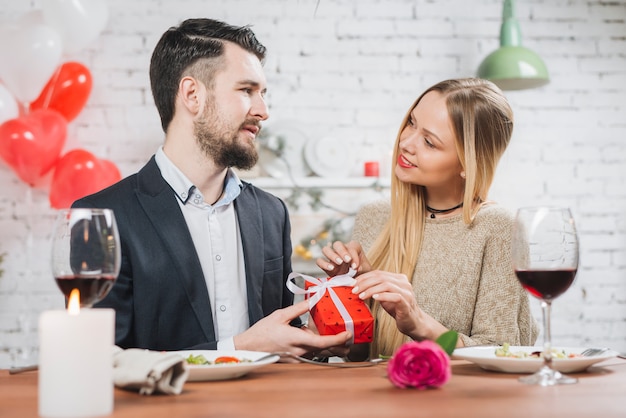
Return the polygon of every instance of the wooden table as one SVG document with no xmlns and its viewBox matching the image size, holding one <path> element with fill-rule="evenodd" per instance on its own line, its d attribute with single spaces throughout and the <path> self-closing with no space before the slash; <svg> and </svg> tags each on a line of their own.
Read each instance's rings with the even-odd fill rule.
<svg viewBox="0 0 626 418">
<path fill-rule="evenodd" d="M 453 377 L 443 388 L 422 391 L 394 388 L 387 379 L 384 365 L 354 369 L 333 368 L 304 364 L 272 364 L 257 370 L 240 379 L 217 382 L 187 382 L 180 396 L 142 396 L 132 392 L 116 389 L 113 417 L 152 418 L 235 417 L 252 418 L 261 417 L 284 418 L 311 417 L 321 418 L 370 417 L 382 418 L 411 417 L 525 417 L 591 417 L 595 418 L 626 417 L 626 360 L 615 358 L 601 363 L 584 373 L 573 374 L 580 379 L 576 385 L 549 387 L 526 386 L 517 381 L 518 375 L 483 371 L 476 366 L 462 361 L 453 361 Z M 7 370 L 0 370 L 0 418 L 37 417 L 37 371 L 10 376 Z"/>
</svg>

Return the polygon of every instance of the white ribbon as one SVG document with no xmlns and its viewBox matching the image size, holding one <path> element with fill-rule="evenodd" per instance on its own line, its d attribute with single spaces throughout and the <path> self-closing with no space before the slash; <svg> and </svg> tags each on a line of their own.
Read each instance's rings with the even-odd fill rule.
<svg viewBox="0 0 626 418">
<path fill-rule="evenodd" d="M 344 321 L 346 330 L 350 332 L 352 336 L 350 342 L 352 345 L 354 341 L 354 324 L 351 316 L 332 287 L 345 286 L 353 286 L 355 281 L 352 277 L 356 274 L 356 270 L 350 268 L 348 273 L 330 278 L 319 279 L 311 276 L 293 272 L 288 275 L 286 287 L 295 294 L 303 294 L 309 303 L 309 311 L 319 302 L 327 291 L 331 299 L 334 303 L 340 315 Z M 307 289 L 303 289 L 297 286 L 292 280 L 300 276 L 307 282 L 315 284 Z"/>
</svg>

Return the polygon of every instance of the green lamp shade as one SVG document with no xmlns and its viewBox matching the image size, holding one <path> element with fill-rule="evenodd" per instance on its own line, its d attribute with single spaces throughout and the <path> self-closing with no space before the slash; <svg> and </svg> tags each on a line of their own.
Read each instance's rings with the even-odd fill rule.
<svg viewBox="0 0 626 418">
<path fill-rule="evenodd" d="M 478 77 L 490 80 L 500 87 L 503 90 L 516 90 L 532 88 L 543 86 L 549 82 L 549 77 L 547 68 L 544 62 L 537 54 L 530 50 L 521 46 L 512 46 L 506 45 L 501 47 L 487 56 L 480 65 L 478 69 Z"/>
<path fill-rule="evenodd" d="M 503 7 L 503 19 L 500 31 L 500 48 L 488 55 L 479 66 L 477 73 L 478 77 L 492 81 L 503 90 L 517 90 L 533 88 L 543 86 L 549 82 L 548 70 L 544 62 L 537 54 L 521 45 L 521 30 L 519 24 L 514 15 L 514 0 L 505 0 Z"/>
</svg>

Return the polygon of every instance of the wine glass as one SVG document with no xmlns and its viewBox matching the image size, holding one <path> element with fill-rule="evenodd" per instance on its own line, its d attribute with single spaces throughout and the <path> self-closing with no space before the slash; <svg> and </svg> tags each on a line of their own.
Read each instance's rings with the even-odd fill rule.
<svg viewBox="0 0 626 418">
<path fill-rule="evenodd" d="M 118 230 L 114 214 L 111 209 L 76 208 L 58 211 L 53 234 L 52 245 L 52 269 L 54 277 L 59 288 L 65 296 L 67 302 L 71 293 L 76 288 L 79 292 L 81 307 L 89 308 L 101 300 L 108 294 L 119 274 L 121 261 L 121 253 Z"/>
<path fill-rule="evenodd" d="M 543 365 L 535 374 L 518 379 L 524 383 L 545 386 L 576 383 L 577 379 L 562 374 L 552 368 L 552 354 L 550 320 L 551 301 L 566 291 L 573 282 L 578 268 L 579 256 L 579 246 L 574 220 L 568 208 L 528 207 L 517 210 L 512 240 L 512 259 L 515 273 L 522 286 L 533 296 L 541 300 L 544 332 Z"/>
</svg>

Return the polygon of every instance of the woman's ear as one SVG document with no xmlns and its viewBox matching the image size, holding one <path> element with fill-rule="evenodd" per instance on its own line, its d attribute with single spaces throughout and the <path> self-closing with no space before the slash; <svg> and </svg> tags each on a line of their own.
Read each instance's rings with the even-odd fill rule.
<svg viewBox="0 0 626 418">
<path fill-rule="evenodd" d="M 186 109 L 191 113 L 195 115 L 201 111 L 201 85 L 196 79 L 192 77 L 187 76 L 182 78 L 179 84 L 179 97 Z"/>
</svg>

